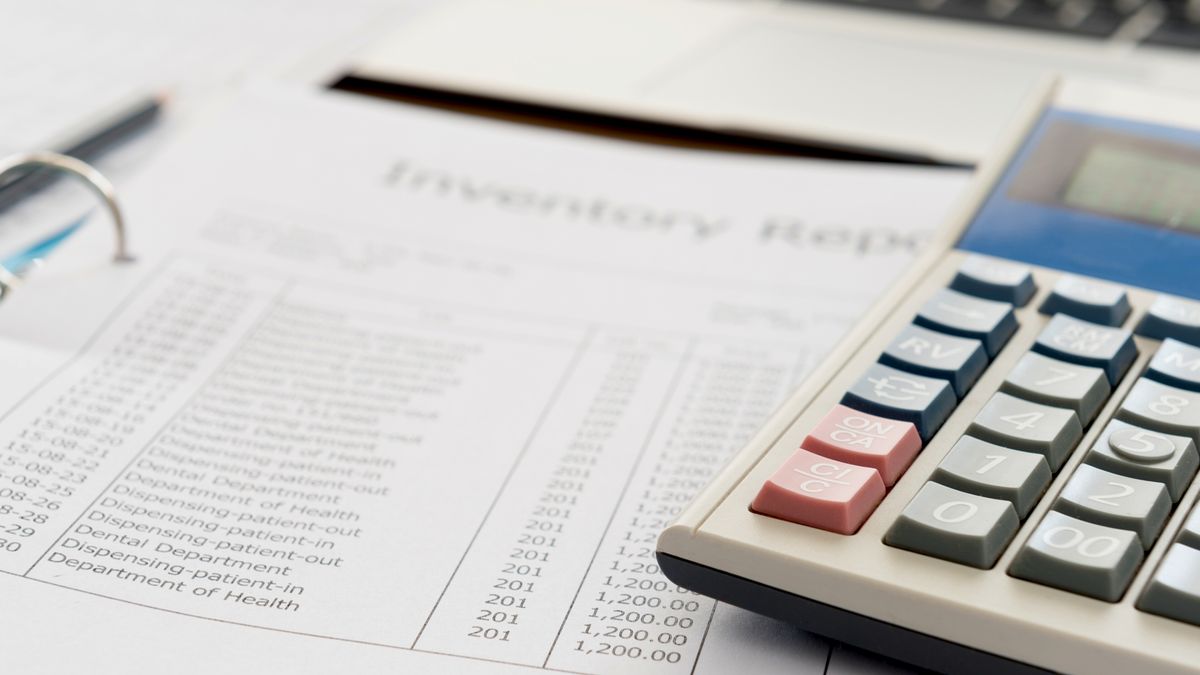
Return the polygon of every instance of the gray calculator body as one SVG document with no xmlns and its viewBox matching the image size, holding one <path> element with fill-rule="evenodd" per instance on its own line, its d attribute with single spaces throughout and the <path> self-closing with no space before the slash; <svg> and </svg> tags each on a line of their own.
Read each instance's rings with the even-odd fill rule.
<svg viewBox="0 0 1200 675">
<path fill-rule="evenodd" d="M 1175 673 L 1200 671 L 1200 519 L 1197 445 L 1200 441 L 1200 102 L 1156 93 L 1075 81 L 1050 84 L 1031 102 L 1008 143 L 982 168 L 971 192 L 927 254 L 885 294 L 834 352 L 658 539 L 658 559 L 665 574 L 681 586 L 916 665 L 949 672 Z"/>
</svg>

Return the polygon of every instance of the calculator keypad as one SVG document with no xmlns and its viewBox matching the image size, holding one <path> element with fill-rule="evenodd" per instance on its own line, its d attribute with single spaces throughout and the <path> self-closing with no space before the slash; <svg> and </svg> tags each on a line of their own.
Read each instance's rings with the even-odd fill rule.
<svg viewBox="0 0 1200 675">
<path fill-rule="evenodd" d="M 1110 418 L 1099 415 L 1139 355 L 1132 331 L 1123 327 L 1133 310 L 1128 293 L 1116 284 L 1063 275 L 1037 309 L 1051 318 L 986 401 L 884 535 L 887 545 L 983 569 L 994 567 L 1036 506 L 1045 498 L 1051 505 L 1005 569 L 1012 576 L 1110 602 L 1119 601 L 1200 469 L 1200 302 L 1160 295 L 1137 323 L 1136 333 L 1162 341 Z M 981 377 L 1019 328 L 1015 308 L 1028 304 L 1037 290 L 1029 267 L 982 256 L 968 256 L 948 287 L 935 291 L 819 423 L 811 428 L 795 454 L 764 484 L 752 506 L 753 511 L 842 534 L 856 532 Z M 1200 624 L 1200 509 L 1195 508 L 1136 601 L 1143 611 Z M 1094 423 L 1102 428 L 1058 493 L 1046 495 L 1050 484 Z"/>
</svg>

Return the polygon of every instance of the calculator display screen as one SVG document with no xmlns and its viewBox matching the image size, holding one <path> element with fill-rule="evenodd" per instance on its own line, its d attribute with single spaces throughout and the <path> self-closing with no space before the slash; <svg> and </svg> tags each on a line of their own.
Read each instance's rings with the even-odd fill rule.
<svg viewBox="0 0 1200 675">
<path fill-rule="evenodd" d="M 1153 224 L 1200 230 L 1200 164 L 1164 156 L 1138 148 L 1132 148 L 1113 143 L 1099 143 L 1089 149 L 1063 191 L 1062 200 L 1065 205 Z"/>
<path fill-rule="evenodd" d="M 959 248 L 1200 299 L 1200 126 L 1185 128 L 1052 107 L 1042 115 L 976 213 L 958 243 Z"/>
</svg>

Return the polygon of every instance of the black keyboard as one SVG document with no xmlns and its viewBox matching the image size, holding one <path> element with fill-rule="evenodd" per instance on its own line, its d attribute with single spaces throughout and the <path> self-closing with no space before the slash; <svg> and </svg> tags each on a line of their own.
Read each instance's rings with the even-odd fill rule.
<svg viewBox="0 0 1200 675">
<path fill-rule="evenodd" d="M 930 17 L 988 23 L 996 25 L 1052 31 L 1096 38 L 1109 38 L 1119 34 L 1142 43 L 1189 49 L 1200 49 L 1200 0 L 822 0 L 831 3 L 921 14 Z"/>
</svg>

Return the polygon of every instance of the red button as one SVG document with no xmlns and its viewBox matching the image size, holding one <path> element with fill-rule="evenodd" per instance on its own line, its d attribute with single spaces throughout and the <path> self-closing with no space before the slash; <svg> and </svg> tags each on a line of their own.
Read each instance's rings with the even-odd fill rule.
<svg viewBox="0 0 1200 675">
<path fill-rule="evenodd" d="M 836 405 L 817 425 L 802 443 L 801 447 L 829 458 L 876 469 L 887 487 L 893 485 L 905 471 L 921 449 L 921 439 L 915 426 L 911 423 L 893 420 L 861 412 L 842 405 Z"/>
<path fill-rule="evenodd" d="M 851 534 L 857 530 L 882 500 L 887 490 L 877 470 L 826 458 L 800 448 L 766 481 L 751 505 L 753 511 L 793 522 L 843 534 Z"/>
</svg>

